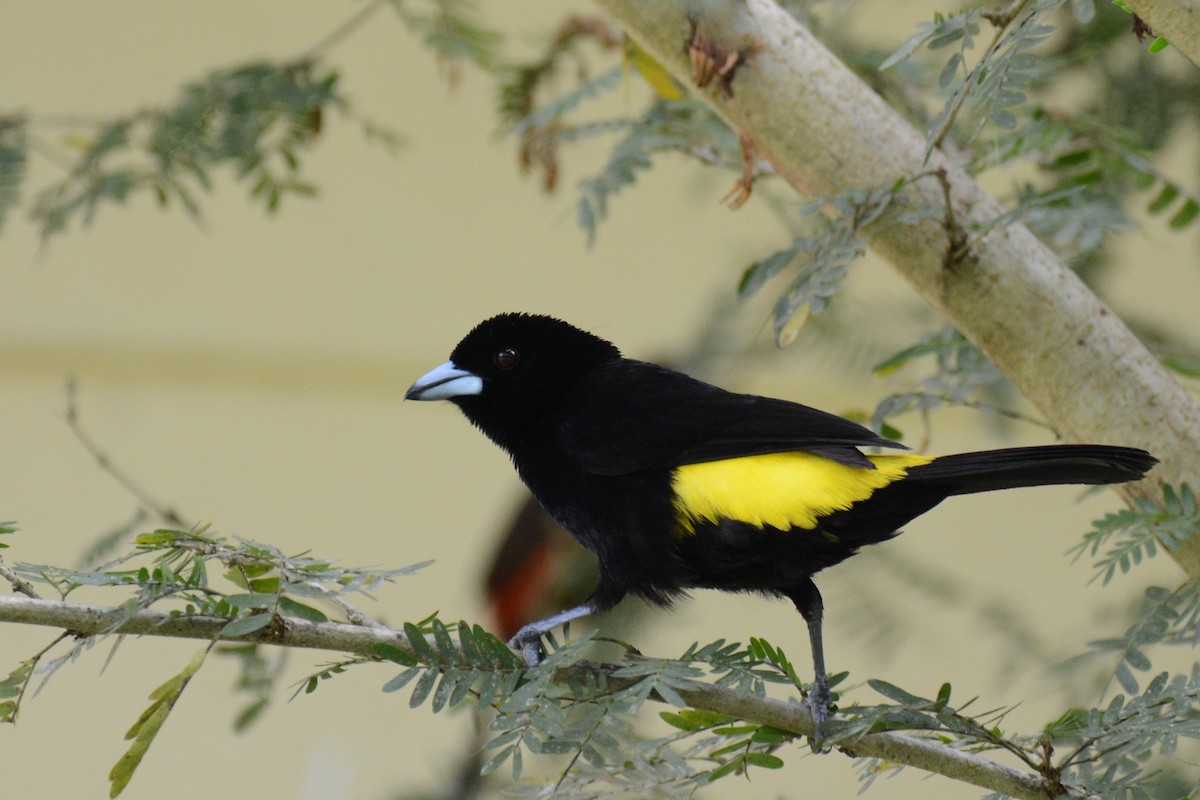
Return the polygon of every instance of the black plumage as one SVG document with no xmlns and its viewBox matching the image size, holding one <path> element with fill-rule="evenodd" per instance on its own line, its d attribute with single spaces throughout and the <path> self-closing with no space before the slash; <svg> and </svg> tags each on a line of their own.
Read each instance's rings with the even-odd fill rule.
<svg viewBox="0 0 1200 800">
<path fill-rule="evenodd" d="M 629 593 L 664 606 L 691 587 L 758 592 L 790 598 L 808 623 L 815 675 L 811 708 L 819 732 L 830 703 L 821 644 L 822 601 L 811 576 L 853 555 L 860 547 L 891 538 L 901 526 L 951 495 L 1046 484 L 1104 484 L 1140 479 L 1157 461 L 1143 450 L 1099 445 L 1058 445 L 1017 448 L 936 457 L 864 454 L 860 448 L 906 448 L 844 418 L 788 401 L 733 393 L 659 366 L 624 358 L 613 344 L 551 317 L 506 313 L 481 323 L 458 344 L 448 362 L 417 381 L 405 396 L 411 399 L 448 399 L 511 457 L 523 481 L 553 518 L 599 558 L 597 589 L 588 603 L 522 629 L 513 640 L 531 662 L 540 656 L 540 635 L 565 621 L 612 606 Z"/>
</svg>

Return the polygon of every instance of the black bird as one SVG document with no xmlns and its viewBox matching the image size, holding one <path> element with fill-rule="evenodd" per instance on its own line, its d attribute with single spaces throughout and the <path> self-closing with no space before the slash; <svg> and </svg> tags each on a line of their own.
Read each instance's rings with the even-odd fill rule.
<svg viewBox="0 0 1200 800">
<path fill-rule="evenodd" d="M 624 358 L 614 344 L 551 317 L 505 313 L 479 324 L 455 347 L 450 360 L 419 379 L 404 396 L 414 400 L 449 400 L 511 457 L 523 481 L 551 516 L 599 558 L 599 579 L 593 595 L 581 605 L 520 629 L 511 642 L 532 665 L 541 658 L 541 635 L 567 621 L 614 606 L 628 593 L 665 607 L 692 587 L 756 592 L 790 599 L 808 624 L 815 676 L 809 702 L 819 740 L 831 703 L 823 656 L 821 629 L 823 602 L 811 576 L 855 554 L 860 547 L 893 538 L 899 527 L 953 495 L 1036 485 L 1120 483 L 1141 478 L 1158 461 L 1144 450 L 1100 445 L 1049 445 L 940 456 L 862 453 L 859 448 L 906 448 L 846 419 L 789 401 L 730 392 L 654 364 Z"/>
</svg>

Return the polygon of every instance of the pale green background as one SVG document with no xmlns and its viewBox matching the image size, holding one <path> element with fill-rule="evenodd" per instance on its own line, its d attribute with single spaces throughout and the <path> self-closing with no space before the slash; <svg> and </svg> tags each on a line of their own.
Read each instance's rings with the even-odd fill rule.
<svg viewBox="0 0 1200 800">
<path fill-rule="evenodd" d="M 356 564 L 397 565 L 433 558 L 435 565 L 358 605 L 391 624 L 439 610 L 444 619 L 481 618 L 476 586 L 497 517 L 509 511 L 519 486 L 505 459 L 449 406 L 401 404 L 402 391 L 477 321 L 502 309 L 552 312 L 615 340 L 634 356 L 657 357 L 689 344 L 704 313 L 732 292 L 740 268 L 788 241 L 760 199 L 734 214 L 716 204 L 729 179 L 669 159 L 618 200 L 590 251 L 574 221 L 574 182 L 598 169 L 598 151 L 568 160 L 560 194 L 547 198 L 516 172 L 513 141 L 497 139 L 491 85 L 470 72 L 450 95 L 431 55 L 387 12 L 331 55 L 360 111 L 403 131 L 412 143 L 396 158 L 365 142 L 356 124 L 332 114 L 305 170 L 321 189 L 320 199 L 286 201 L 282 214 L 268 219 L 225 174 L 218 176 L 200 228 L 177 210 L 162 212 L 145 196 L 39 248 L 35 230 L 24 219 L 10 219 L 0 240 L 0 517 L 22 527 L 7 559 L 68 564 L 100 531 L 128 517 L 135 502 L 90 460 L 63 422 L 65 380 L 77 379 L 83 424 L 119 465 L 153 494 L 215 529 Z M 982 692 L 979 709 L 1026 700 L 1010 722 L 1032 730 L 1056 704 L 1043 668 L 1003 652 L 979 612 L 1006 603 L 1063 653 L 1076 652 L 1137 585 L 1112 593 L 1086 584 L 1090 572 L 1060 557 L 1092 518 L 1117 505 L 1111 494 L 1075 506 L 1073 488 L 961 500 L 912 525 L 904 539 L 824 576 L 831 667 L 933 693 L 947 679 L 962 699 Z M 288 705 L 280 700 L 248 734 L 233 735 L 232 664 L 212 658 L 183 698 L 124 797 L 383 798 L 400 789 L 439 786 L 452 769 L 470 724 L 467 716 L 408 710 L 406 696 L 379 693 L 393 669 L 364 667 Z M 168 102 L 183 81 L 255 57 L 289 57 L 312 45 L 360 6 L 333 2 L 47 4 L 9 0 L 0 28 L 0 110 L 96 115 Z M 145 705 L 147 693 L 186 663 L 197 643 L 131 639 L 102 674 L 107 644 L 59 673 L 38 697 L 27 700 L 18 726 L 0 729 L 0 792 L 9 797 L 106 797 L 106 772 L 127 746 L 120 737 Z M 763 634 L 808 665 L 800 621 L 790 607 L 753 598 L 706 595 L 642 627 L 636 642 L 648 653 L 673 654 L 695 640 Z M 819 341 L 803 337 L 791 352 L 767 357 L 768 375 L 743 384 L 837 410 L 872 406 L 885 390 L 874 381 L 853 382 Z M 905 603 L 909 624 L 881 651 L 854 621 L 864 608 L 849 595 L 862 591 L 889 614 L 902 587 L 882 569 L 889 554 L 945 572 L 973 593 L 950 603 L 924 597 Z M 783 773 L 728 781 L 709 796 L 853 796 L 852 766 L 838 755 L 814 760 L 799 743 L 787 749 Z M 1130 245 L 1158 278 L 1130 277 L 1143 291 L 1125 307 L 1187 320 L 1183 299 L 1197 295 L 1196 259 L 1172 255 L 1160 240 L 1135 234 Z M 913 773 L 873 789 L 874 796 L 975 797 L 979 792 Z M 857 266 L 856 281 L 877 305 L 910 303 L 908 290 L 881 264 Z M 51 630 L 6 626 L 0 632 L 0 670 L 7 671 L 54 636 Z M 936 450 L 992 445 L 973 414 L 953 414 L 937 428 Z M 532 1 L 502 4 L 512 28 L 530 30 L 548 6 Z M 763 308 L 749 309 L 736 333 L 747 344 L 767 338 Z M 317 652 L 292 656 L 289 683 L 330 659 Z M 636 83 L 608 111 L 636 113 L 645 89 Z M 35 157 L 29 190 L 59 176 L 55 165 Z M 1176 581 L 1179 575 L 1167 562 L 1142 571 L 1137 580 Z M 1022 442 L 1045 440 L 1037 429 L 1017 428 Z M 923 13 L 897 22 L 905 34 Z"/>
</svg>

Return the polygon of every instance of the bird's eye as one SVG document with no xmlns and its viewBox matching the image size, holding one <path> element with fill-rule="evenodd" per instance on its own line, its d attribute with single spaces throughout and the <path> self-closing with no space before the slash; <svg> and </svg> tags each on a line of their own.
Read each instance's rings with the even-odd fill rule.
<svg viewBox="0 0 1200 800">
<path fill-rule="evenodd" d="M 505 348 L 496 352 L 493 358 L 495 365 L 502 370 L 508 370 L 517 366 L 520 361 L 520 357 L 517 351 L 511 348 Z"/>
</svg>

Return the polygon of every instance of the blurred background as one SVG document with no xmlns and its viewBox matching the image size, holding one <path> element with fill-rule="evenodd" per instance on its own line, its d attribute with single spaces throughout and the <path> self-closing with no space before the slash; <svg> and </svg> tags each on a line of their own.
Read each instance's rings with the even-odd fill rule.
<svg viewBox="0 0 1200 800">
<path fill-rule="evenodd" d="M 471 325 L 499 311 L 552 313 L 614 341 L 630 356 L 683 363 L 702 348 L 716 380 L 733 388 L 783 396 L 840 413 L 870 410 L 894 385 L 868 376 L 868 367 L 936 322 L 886 266 L 868 258 L 852 270 L 847 317 L 871 322 L 863 336 L 838 337 L 813 324 L 788 351 L 773 350 L 768 302 L 733 303 L 741 270 L 791 240 L 768 204 L 756 197 L 736 214 L 718 204 L 730 176 L 667 158 L 618 199 L 592 247 L 576 224 L 574 184 L 602 165 L 604 147 L 582 147 L 566 164 L 559 193 L 548 195 L 518 169 L 513 138 L 498 136 L 492 84 L 467 71 L 451 90 L 437 60 L 391 15 L 384 12 L 330 50 L 357 109 L 407 139 L 396 154 L 369 140 L 355 121 L 331 114 L 306 162 L 317 198 L 286 198 L 279 214 L 267 216 L 228 175 L 217 175 L 200 223 L 141 196 L 43 244 L 30 221 L 11 217 L 0 240 L 0 518 L 18 521 L 6 560 L 72 565 L 99 535 L 131 520 L 138 503 L 83 447 L 65 421 L 71 381 L 81 426 L 121 470 L 190 523 L 355 565 L 399 566 L 433 558 L 435 564 L 355 604 L 393 626 L 438 611 L 443 619 L 484 620 L 482 585 L 498 536 L 523 495 L 507 460 L 449 405 L 402 404 L 406 386 L 445 357 Z M 905 536 L 823 575 L 830 670 L 850 669 L 852 685 L 874 676 L 932 695 L 943 678 L 987 708 L 1027 701 L 1009 717 L 1013 727 L 1038 728 L 1043 712 L 1094 695 L 1094 685 L 1073 698 L 1053 669 L 1103 623 L 1116 636 L 1128 601 L 1147 583 L 1175 584 L 1182 576 L 1163 558 L 1113 590 L 1089 583 L 1090 569 L 1060 557 L 1096 517 L 1119 506 L 1115 496 L 1051 488 L 957 500 L 911 525 Z M 288 704 L 289 687 L 335 655 L 293 652 L 272 706 L 248 732 L 234 734 L 233 660 L 213 657 L 187 690 L 124 797 L 388 798 L 443 791 L 453 779 L 474 725 L 470 714 L 409 711 L 406 692 L 381 695 L 390 667 L 364 667 Z M 292 58 L 322 40 L 360 6 L 331 2 L 49 4 L 8 0 L 0 33 L 0 107 L 46 118 L 103 116 L 171 102 L 183 82 L 256 57 Z M 106 643 L 58 673 L 0 736 L 4 794 L 15 797 L 99 796 L 148 693 L 187 663 L 196 642 L 128 640 L 108 663 Z M 787 604 L 705 593 L 670 613 L 650 612 L 631 636 L 644 653 L 671 656 L 695 641 L 765 636 L 807 666 L 803 625 Z M 1193 335 L 1198 280 L 1193 234 L 1160 233 L 1113 244 L 1140 264 L 1107 285 L 1120 310 Z M 855 774 L 840 757 L 813 758 L 797 743 L 783 772 L 736 784 L 744 797 L 857 792 Z M 1045 430 L 956 410 L 939 418 L 930 446 L 934 452 L 1049 441 Z M 974 797 L 972 790 L 910 772 L 871 791 L 889 796 Z M 52 630 L 6 625 L 0 631 L 1 672 L 51 641 Z M 546 4 L 512 0 L 489 18 L 514 32 L 534 30 Z M 28 191 L 61 174 L 52 159 L 32 159 Z M 644 104 L 647 87 L 636 82 L 605 103 Z M 893 25 L 906 32 L 928 13 L 897 6 Z M 579 2 L 556 4 L 556 13 L 596 11 Z"/>
</svg>

